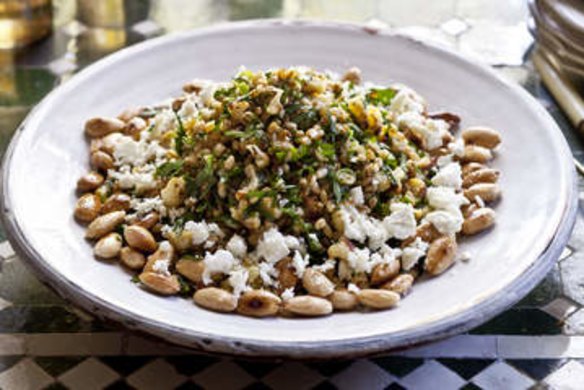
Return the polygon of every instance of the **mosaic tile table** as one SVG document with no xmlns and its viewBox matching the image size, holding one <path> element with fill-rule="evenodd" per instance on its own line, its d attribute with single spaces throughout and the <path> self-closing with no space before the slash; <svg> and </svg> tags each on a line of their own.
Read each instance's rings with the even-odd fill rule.
<svg viewBox="0 0 584 390">
<path fill-rule="evenodd" d="M 127 332 L 115 325 L 101 322 L 67 304 L 41 284 L 27 271 L 6 242 L 0 244 L 0 389 L 70 388 L 75 389 L 267 388 L 454 389 L 514 389 L 531 388 L 584 389 L 584 219 L 580 216 L 569 245 L 553 270 L 532 293 L 508 311 L 468 333 L 437 343 L 398 354 L 364 360 L 307 364 L 272 362 L 254 362 L 203 356 Z M 584 147 L 540 82 L 526 58 L 532 41 L 526 29 L 527 6 L 523 0 L 445 0 L 437 1 L 363 0 L 319 1 L 285 0 L 150 0 L 53 0 L 55 32 L 46 40 L 19 52 L 0 52 L 0 149 L 4 147 L 13 131 L 31 107 L 49 91 L 86 65 L 119 48 L 168 32 L 196 27 L 220 21 L 262 17 L 342 19 L 385 26 L 459 50 L 495 66 L 500 72 L 525 86 L 556 118 L 573 148 L 575 157 L 584 159 Z M 580 189 L 584 190 L 584 180 L 580 178 Z"/>
</svg>

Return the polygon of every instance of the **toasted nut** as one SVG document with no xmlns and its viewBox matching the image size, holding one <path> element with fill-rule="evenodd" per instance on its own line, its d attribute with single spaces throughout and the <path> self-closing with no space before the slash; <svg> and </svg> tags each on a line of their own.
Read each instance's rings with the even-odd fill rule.
<svg viewBox="0 0 584 390">
<path fill-rule="evenodd" d="M 499 171 L 493 169 L 487 168 L 483 168 L 470 173 L 465 177 L 462 184 L 463 188 L 467 188 L 475 184 L 480 183 L 494 183 L 498 181 L 499 175 Z"/>
<path fill-rule="evenodd" d="M 193 244 L 193 234 L 191 231 L 183 230 L 178 234 L 174 233 L 176 232 L 171 232 L 166 235 L 168 239 L 176 249 L 180 252 L 184 252 L 191 248 Z"/>
<path fill-rule="evenodd" d="M 149 272 L 154 271 L 154 265 L 157 261 L 161 260 L 165 260 L 169 262 L 173 260 L 175 253 L 174 249 L 168 241 L 162 241 L 159 245 L 157 250 L 147 258 L 147 262 L 143 270 Z"/>
<path fill-rule="evenodd" d="M 75 218 L 79 221 L 84 222 L 90 222 L 94 220 L 99 215 L 101 207 L 101 202 L 98 196 L 89 193 L 80 197 L 77 202 L 74 213 Z"/>
<path fill-rule="evenodd" d="M 122 245 L 122 241 L 121 236 L 117 233 L 110 233 L 98 240 L 94 248 L 94 252 L 95 256 L 104 259 L 110 259 L 118 256 L 120 252 Z"/>
<path fill-rule="evenodd" d="M 203 262 L 189 259 L 183 259 L 185 258 L 179 260 L 176 264 L 176 268 L 177 272 L 191 281 L 195 283 L 202 283 L 202 275 L 204 271 L 205 266 Z"/>
<path fill-rule="evenodd" d="M 323 297 L 325 297 L 333 293 L 334 289 L 334 285 L 325 275 L 318 271 L 308 267 L 304 273 L 302 281 L 305 289 L 312 295 Z"/>
<path fill-rule="evenodd" d="M 195 303 L 200 306 L 210 310 L 221 312 L 232 312 L 237 308 L 238 300 L 232 293 L 216 287 L 208 287 L 196 291 L 193 297 Z"/>
<path fill-rule="evenodd" d="M 163 202 L 166 207 L 174 208 L 179 206 L 183 201 L 185 196 L 186 186 L 185 180 L 181 177 L 175 177 L 171 178 L 165 187 L 160 194 Z"/>
<path fill-rule="evenodd" d="M 471 201 L 475 201 L 477 196 L 481 198 L 485 202 L 493 202 L 497 200 L 501 197 L 501 191 L 498 185 L 493 183 L 478 183 L 473 185 L 464 191 L 465 197 Z"/>
<path fill-rule="evenodd" d="M 119 225 L 123 222 L 125 217 L 126 213 L 122 211 L 117 211 L 111 213 L 105 214 L 93 220 L 88 227 L 86 232 L 85 237 L 89 239 L 94 239 L 99 238 L 111 232 Z"/>
<path fill-rule="evenodd" d="M 148 253 L 153 252 L 158 248 L 158 244 L 151 233 L 146 229 L 140 226 L 133 225 L 127 226 L 124 230 L 124 237 L 129 246 L 137 250 Z"/>
<path fill-rule="evenodd" d="M 140 252 L 132 248 L 128 247 L 123 247 L 120 252 L 120 259 L 122 263 L 126 266 L 131 269 L 138 270 L 143 268 L 146 263 L 146 259 L 144 255 Z"/>
<path fill-rule="evenodd" d="M 483 231 L 492 226 L 495 222 L 496 215 L 495 211 L 489 208 L 481 208 L 472 212 L 464 221 L 462 227 L 462 233 L 466 235 L 473 235 Z"/>
<path fill-rule="evenodd" d="M 427 254 L 427 256 L 424 267 L 427 272 L 432 275 L 437 275 L 443 272 L 454 263 L 457 246 L 455 239 L 450 236 L 443 236 L 430 244 Z"/>
<path fill-rule="evenodd" d="M 371 276 L 371 285 L 378 285 L 384 283 L 393 278 L 399 273 L 401 265 L 399 261 L 393 261 L 389 263 L 378 264 L 374 267 Z"/>
<path fill-rule="evenodd" d="M 158 213 L 154 212 L 153 212 L 144 216 L 137 220 L 134 224 L 135 225 L 143 227 L 147 229 L 151 229 L 153 227 L 158 223 L 159 219 L 160 218 Z"/>
<path fill-rule="evenodd" d="M 348 257 L 350 251 L 348 246 L 343 242 L 339 242 L 330 246 L 327 251 L 329 258 L 334 259 L 346 260 Z"/>
<path fill-rule="evenodd" d="M 114 163 L 112 157 L 108 154 L 102 151 L 98 151 L 91 154 L 90 162 L 92 167 L 97 170 L 106 171 L 114 167 Z"/>
<path fill-rule="evenodd" d="M 361 82 L 361 73 L 360 69 L 356 67 L 352 67 L 342 76 L 342 80 L 351 82 L 356 85 L 360 84 Z"/>
<path fill-rule="evenodd" d="M 276 268 L 278 271 L 278 277 L 279 287 L 282 291 L 289 288 L 295 287 L 298 281 L 298 277 L 296 275 L 294 270 L 290 266 L 291 260 L 289 257 L 280 261 L 276 264 Z"/>
<path fill-rule="evenodd" d="M 322 298 L 311 296 L 296 296 L 284 302 L 284 309 L 288 312 L 303 316 L 322 316 L 331 314 L 333 310 L 333 306 L 331 302 Z"/>
<path fill-rule="evenodd" d="M 414 281 L 414 277 L 410 274 L 401 274 L 396 277 L 392 280 L 388 282 L 381 287 L 383 289 L 390 290 L 402 295 L 404 295 L 408 293 L 412 286 Z"/>
<path fill-rule="evenodd" d="M 104 177 L 100 174 L 92 171 L 80 178 L 77 183 L 77 191 L 84 192 L 93 191 L 102 185 L 104 181 Z"/>
<path fill-rule="evenodd" d="M 110 118 L 96 117 L 98 118 L 93 118 L 87 121 L 85 125 L 85 131 L 88 136 L 92 138 L 99 138 L 111 133 L 116 132 L 121 132 L 124 128 L 125 124 L 122 120 L 115 118 Z"/>
<path fill-rule="evenodd" d="M 134 136 L 138 137 L 139 133 L 146 128 L 147 124 L 145 120 L 140 117 L 137 116 L 129 120 L 124 129 L 124 133 L 130 136 Z"/>
<path fill-rule="evenodd" d="M 134 108 L 129 108 L 120 113 L 117 117 L 119 119 L 125 122 L 127 122 L 136 117 L 140 115 L 143 109 L 142 107 L 132 107 Z"/>
<path fill-rule="evenodd" d="M 462 160 L 465 162 L 472 162 L 485 163 L 491 160 L 493 157 L 491 150 L 480 146 L 474 145 L 467 145 L 464 149 Z"/>
<path fill-rule="evenodd" d="M 153 272 L 144 272 L 139 275 L 139 279 L 146 287 L 155 292 L 162 295 L 172 295 L 178 293 L 180 290 L 180 284 L 176 275 L 169 276 Z"/>
<path fill-rule="evenodd" d="M 367 307 L 375 309 L 385 309 L 390 308 L 396 305 L 400 300 L 400 295 L 395 292 L 387 290 L 369 289 L 364 289 L 359 291 L 358 295 L 358 299 L 361 304 Z"/>
<path fill-rule="evenodd" d="M 491 128 L 485 127 L 477 127 L 468 128 L 462 131 L 461 136 L 465 143 L 470 144 L 475 144 L 486 148 L 491 149 L 495 148 L 501 141 L 501 137 L 499 133 L 495 130 Z"/>
<path fill-rule="evenodd" d="M 264 290 L 253 290 L 243 293 L 239 300 L 237 311 L 241 314 L 254 317 L 262 317 L 273 316 L 278 313 L 281 302 L 280 298 L 272 293 Z"/>
<path fill-rule="evenodd" d="M 476 162 L 471 162 L 462 165 L 462 171 L 461 169 L 462 177 L 464 178 L 471 173 L 478 170 L 483 169 L 488 167 L 484 165 Z"/>
<path fill-rule="evenodd" d="M 353 310 L 358 304 L 358 300 L 357 296 L 353 293 L 345 289 L 340 290 L 335 290 L 329 297 L 330 300 L 335 310 L 346 311 Z"/>
<path fill-rule="evenodd" d="M 131 198 L 128 194 L 122 193 L 114 193 L 107 199 L 102 208 L 102 213 L 109 213 L 115 211 L 126 211 L 130 208 L 131 202 Z"/>
</svg>

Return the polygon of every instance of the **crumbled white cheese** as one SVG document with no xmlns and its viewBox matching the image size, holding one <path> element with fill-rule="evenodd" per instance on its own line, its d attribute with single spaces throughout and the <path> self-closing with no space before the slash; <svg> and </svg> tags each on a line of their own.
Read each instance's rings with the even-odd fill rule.
<svg viewBox="0 0 584 390">
<path fill-rule="evenodd" d="M 464 219 L 460 207 L 470 202 L 461 194 L 455 192 L 454 188 L 441 186 L 439 187 L 430 187 L 427 191 L 426 197 L 430 206 L 436 209 L 425 216 L 425 220 L 433 224 L 440 233 L 449 235 L 457 233 L 461 230 Z"/>
<path fill-rule="evenodd" d="M 210 232 L 209 231 L 209 227 L 205 221 L 199 222 L 189 221 L 184 224 L 184 230 L 191 232 L 192 236 L 192 241 L 193 245 L 200 245 L 204 243 L 208 240 Z"/>
<path fill-rule="evenodd" d="M 414 91 L 406 87 L 400 87 L 399 91 L 393 98 L 388 108 L 392 113 L 397 114 L 401 114 L 407 112 L 423 113 L 425 110 L 425 102 L 423 98 L 418 94 Z"/>
<path fill-rule="evenodd" d="M 429 150 L 435 149 L 443 145 L 443 138 L 448 133 L 449 127 L 448 123 L 442 120 L 428 118 L 421 114 L 413 111 L 409 111 L 403 113 L 398 116 L 397 121 L 400 126 L 405 126 L 417 136 L 418 136 Z"/>
<path fill-rule="evenodd" d="M 154 118 L 154 126 L 151 132 L 153 137 L 157 137 L 162 134 L 166 132 L 171 131 L 175 129 L 175 116 L 171 109 L 161 110 Z"/>
<path fill-rule="evenodd" d="M 407 271 L 414 267 L 420 259 L 426 254 L 428 247 L 428 243 L 422 241 L 420 237 L 417 237 L 412 243 L 402 250 L 401 261 L 401 265 L 403 269 Z"/>
<path fill-rule="evenodd" d="M 461 206 L 469 203 L 467 199 L 462 194 L 456 193 L 454 189 L 449 187 L 428 187 L 426 197 L 430 206 L 437 209 L 445 209 L 454 208 L 459 209 Z"/>
<path fill-rule="evenodd" d="M 436 161 L 436 165 L 440 168 L 445 166 L 453 162 L 453 158 L 451 154 L 447 154 L 447 155 L 440 156 Z"/>
<path fill-rule="evenodd" d="M 301 244 L 300 240 L 296 237 L 289 235 L 288 235 L 284 237 L 286 244 L 287 247 L 291 250 L 297 250 L 301 248 Z"/>
<path fill-rule="evenodd" d="M 278 230 L 277 228 L 272 228 L 264 233 L 262 238 L 259 242 L 256 249 L 257 255 L 272 264 L 277 262 L 288 255 L 290 251 L 285 238 Z"/>
<path fill-rule="evenodd" d="M 249 289 L 249 286 L 247 286 L 247 282 L 249 277 L 249 274 L 247 270 L 243 268 L 232 270 L 229 274 L 228 282 L 232 286 L 233 290 L 233 294 L 238 298 L 241 294 Z"/>
<path fill-rule="evenodd" d="M 392 172 L 393 177 L 399 182 L 400 182 L 407 178 L 407 176 L 403 169 L 400 167 L 396 167 Z"/>
<path fill-rule="evenodd" d="M 190 118 L 194 116 L 196 112 L 197 111 L 196 106 L 192 99 L 188 99 L 183 102 L 183 103 L 178 113 L 179 114 L 181 118 Z"/>
<path fill-rule="evenodd" d="M 144 215 L 154 211 L 161 215 L 161 216 L 165 216 L 167 211 L 160 197 L 158 195 L 157 197 L 147 198 L 132 198 L 130 204 L 131 208 L 136 211 L 137 215 Z"/>
<path fill-rule="evenodd" d="M 278 270 L 274 266 L 274 264 L 266 262 L 262 262 L 258 264 L 259 271 L 259 275 L 263 282 L 267 286 L 276 286 L 279 284 L 276 279 L 278 278 L 279 274 Z"/>
<path fill-rule="evenodd" d="M 203 260 L 205 266 L 204 271 L 202 275 L 202 280 L 205 285 L 210 284 L 212 281 L 211 276 L 219 273 L 226 274 L 230 272 L 235 265 L 236 261 L 231 253 L 225 250 L 220 249 L 213 254 L 207 252 Z"/>
<path fill-rule="evenodd" d="M 458 157 L 462 157 L 464 153 L 464 142 L 462 138 L 459 138 L 454 141 L 448 144 L 448 148 L 451 153 Z"/>
<path fill-rule="evenodd" d="M 347 286 L 347 290 L 350 292 L 355 293 L 353 294 L 358 294 L 361 290 L 358 286 L 353 283 L 349 283 Z"/>
<path fill-rule="evenodd" d="M 391 214 L 383 219 L 383 224 L 390 237 L 393 237 L 401 240 L 409 237 L 415 234 L 416 226 L 416 221 L 412 205 L 404 203 L 393 203 L 390 207 Z"/>
<path fill-rule="evenodd" d="M 157 182 L 153 175 L 153 170 L 148 169 L 148 166 L 145 166 L 140 169 L 131 170 L 129 166 L 123 165 L 118 171 L 110 170 L 107 172 L 109 177 L 117 181 L 117 184 L 123 189 L 135 189 L 136 192 L 140 193 L 156 188 Z"/>
<path fill-rule="evenodd" d="M 327 259 L 326 261 L 319 265 L 314 265 L 310 268 L 324 273 L 335 268 L 337 261 L 333 259 Z"/>
<path fill-rule="evenodd" d="M 158 249 L 166 254 L 168 254 L 172 252 L 173 250 L 173 248 L 169 241 L 162 241 L 161 243 L 160 241 L 159 247 Z"/>
<path fill-rule="evenodd" d="M 450 235 L 457 233 L 461 230 L 464 219 L 460 210 L 452 209 L 446 210 L 437 210 L 429 212 L 425 217 L 425 220 L 431 223 L 439 232 L 443 234 Z"/>
<path fill-rule="evenodd" d="M 451 187 L 457 189 L 461 188 L 462 184 L 462 173 L 460 164 L 457 162 L 452 162 L 442 167 L 441 167 L 434 177 L 431 180 L 432 184 L 436 186 L 440 186 Z"/>
<path fill-rule="evenodd" d="M 166 150 L 164 148 L 160 147 L 157 141 L 149 141 L 142 139 L 135 141 L 131 136 L 121 136 L 114 143 L 113 155 L 115 160 L 116 165 L 130 164 L 136 166 L 142 166 L 148 161 L 154 158 L 161 158 L 166 155 Z"/>
<path fill-rule="evenodd" d="M 235 233 L 231 238 L 226 245 L 226 250 L 232 253 L 234 257 L 238 258 L 243 259 L 247 253 L 247 245 L 245 239 Z"/>
<path fill-rule="evenodd" d="M 462 251 L 457 253 L 457 260 L 461 261 L 466 262 L 470 261 L 472 257 L 471 257 L 470 253 L 466 251 Z"/>
<path fill-rule="evenodd" d="M 359 205 L 365 204 L 364 203 L 364 196 L 363 191 L 361 186 L 357 186 L 357 187 L 352 188 L 349 193 L 350 198 L 354 204 Z"/>
<path fill-rule="evenodd" d="M 169 268 L 170 262 L 170 260 L 166 259 L 162 259 L 160 260 L 156 260 L 152 266 L 152 270 L 157 273 L 162 274 L 160 275 L 170 276 Z"/>
<path fill-rule="evenodd" d="M 363 243 L 367 237 L 367 233 L 368 217 L 360 212 L 352 206 L 341 206 L 340 212 L 344 227 L 344 233 L 345 237 L 358 242 Z"/>
<path fill-rule="evenodd" d="M 308 266 L 309 262 L 309 256 L 307 253 L 304 257 L 298 250 L 296 250 L 293 257 L 292 258 L 292 266 L 294 267 L 296 276 L 299 278 L 302 278 L 306 268 Z"/>
<path fill-rule="evenodd" d="M 295 296 L 294 289 L 295 288 L 291 287 L 286 289 L 280 294 L 281 299 L 285 301 L 290 299 L 294 297 Z"/>
<path fill-rule="evenodd" d="M 371 260 L 371 253 L 368 248 L 358 249 L 360 248 L 355 248 L 353 251 L 349 252 L 347 259 L 348 264 L 353 270 L 357 272 L 370 273 L 374 264 Z"/>
<path fill-rule="evenodd" d="M 219 225 L 215 223 L 210 223 L 212 224 L 208 224 L 207 227 L 209 234 L 212 235 L 222 238 L 226 235 L 225 234 L 220 228 Z"/>
</svg>

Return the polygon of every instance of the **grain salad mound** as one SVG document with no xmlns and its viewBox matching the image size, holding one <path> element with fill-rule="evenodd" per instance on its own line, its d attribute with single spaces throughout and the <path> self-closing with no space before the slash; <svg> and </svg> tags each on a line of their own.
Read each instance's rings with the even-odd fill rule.
<svg viewBox="0 0 584 390">
<path fill-rule="evenodd" d="M 450 113 L 429 114 L 424 99 L 408 87 L 362 85 L 358 69 L 351 69 L 342 77 L 302 67 L 253 72 L 243 69 L 227 84 L 196 80 L 184 86 L 184 95 L 165 104 L 126 111 L 116 118 L 95 117 L 86 123 L 85 131 L 90 140 L 91 171 L 77 182 L 80 196 L 74 214 L 77 220 L 87 224 L 86 238 L 93 241 L 96 258 L 117 260 L 136 273 L 135 282 L 160 295 L 192 295 L 196 304 L 207 309 L 259 317 L 277 315 L 317 316 L 330 314 L 333 310 L 384 309 L 395 306 L 421 274 L 439 275 L 457 260 L 457 235 L 480 233 L 495 224 L 495 212 L 484 205 L 498 200 L 501 193 L 497 183 L 499 172 L 486 166 L 500 141 L 499 133 L 487 127 L 468 127 L 457 140 L 454 136 L 460 118 Z"/>
</svg>

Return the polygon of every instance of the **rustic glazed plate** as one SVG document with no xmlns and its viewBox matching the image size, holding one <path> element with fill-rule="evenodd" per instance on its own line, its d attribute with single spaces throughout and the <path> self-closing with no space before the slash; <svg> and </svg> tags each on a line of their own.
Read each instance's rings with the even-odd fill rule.
<svg viewBox="0 0 584 390">
<path fill-rule="evenodd" d="M 519 87 L 501 80 L 490 70 L 443 50 L 400 36 L 351 25 L 270 21 L 229 24 L 149 41 L 121 51 L 89 67 L 50 94 L 27 118 L 14 138 L 5 159 L 2 193 L 3 217 L 12 244 L 39 277 L 68 299 L 96 314 L 183 345 L 208 351 L 251 356 L 275 356 L 299 358 L 351 357 L 411 346 L 464 331 L 481 323 L 520 299 L 546 274 L 567 241 L 575 217 L 574 174 L 570 152 L 559 128 L 540 105 Z M 188 299 L 157 297 L 136 287 L 120 267 L 94 260 L 90 245 L 83 238 L 84 229 L 73 220 L 72 213 L 76 198 L 74 189 L 77 178 L 88 170 L 87 143 L 81 128 L 87 118 L 98 115 L 113 116 L 127 107 L 158 102 L 178 93 L 183 83 L 194 78 L 228 79 L 242 64 L 254 70 L 279 66 L 304 65 L 341 72 L 351 66 L 361 67 L 364 79 L 381 84 L 396 80 L 417 89 L 430 102 L 431 110 L 449 110 L 462 116 L 464 125 L 488 125 L 500 130 L 504 140 L 493 166 L 501 170 L 504 198 L 496 207 L 498 216 L 496 228 L 484 235 L 463 240 L 461 250 L 471 253 L 471 261 L 458 264 L 445 275 L 416 284 L 413 292 L 395 310 L 366 313 L 345 313 L 317 319 L 255 319 L 200 310 Z"/>
</svg>

